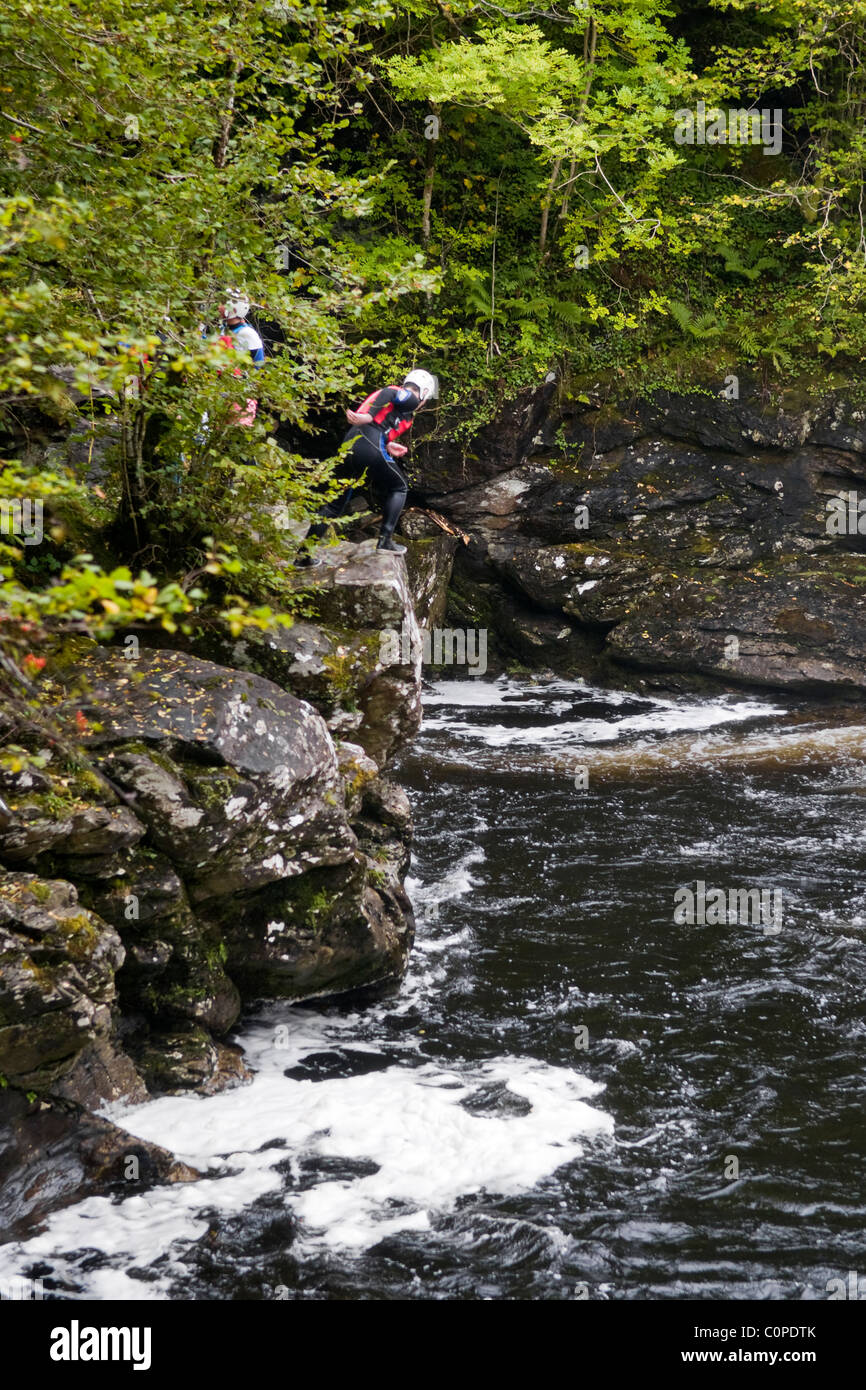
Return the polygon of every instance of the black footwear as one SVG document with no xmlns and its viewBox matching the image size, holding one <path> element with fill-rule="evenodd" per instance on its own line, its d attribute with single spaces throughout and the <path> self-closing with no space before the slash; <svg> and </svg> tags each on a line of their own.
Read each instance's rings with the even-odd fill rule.
<svg viewBox="0 0 866 1390">
<path fill-rule="evenodd" d="M 406 554 L 406 547 L 395 543 L 391 537 L 380 538 L 376 548 L 382 550 L 398 554 Z"/>
<path fill-rule="evenodd" d="M 294 560 L 294 568 L 310 568 L 320 566 L 322 562 L 321 558 L 310 553 L 302 553 Z"/>
</svg>

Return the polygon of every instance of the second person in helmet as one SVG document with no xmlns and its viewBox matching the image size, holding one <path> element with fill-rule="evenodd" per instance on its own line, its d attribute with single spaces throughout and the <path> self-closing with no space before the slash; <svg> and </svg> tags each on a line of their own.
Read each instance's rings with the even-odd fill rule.
<svg viewBox="0 0 866 1390">
<path fill-rule="evenodd" d="M 382 500 L 382 523 L 377 549 L 405 554 L 405 548 L 394 542 L 393 534 L 407 498 L 408 481 L 397 460 L 407 454 L 407 447 L 399 442 L 400 436 L 411 428 L 415 412 L 439 393 L 436 378 L 426 371 L 418 369 L 408 373 L 401 386 L 387 386 L 369 395 L 356 410 L 346 410 L 346 417 L 350 426 L 344 441 L 353 441 L 344 466 L 346 474 L 355 480 L 342 495 L 323 508 L 323 516 L 334 518 L 344 514 L 364 474 L 370 487 Z M 310 530 L 309 537 L 321 536 L 326 528 L 324 523 L 316 523 Z"/>
</svg>

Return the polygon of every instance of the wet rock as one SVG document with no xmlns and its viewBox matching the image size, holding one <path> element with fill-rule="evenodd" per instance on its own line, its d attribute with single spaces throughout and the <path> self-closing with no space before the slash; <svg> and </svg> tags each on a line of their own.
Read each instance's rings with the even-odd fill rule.
<svg viewBox="0 0 866 1390">
<path fill-rule="evenodd" d="M 179 1094 L 192 1090 L 203 1095 L 212 1095 L 248 1082 L 252 1079 L 252 1073 L 245 1063 L 240 1049 L 214 1039 L 204 1027 L 188 1024 L 170 1030 L 152 1031 L 135 1051 L 136 1061 L 152 1095 Z"/>
<path fill-rule="evenodd" d="M 218 902 L 208 906 L 208 920 L 217 926 L 228 948 L 227 968 L 245 998 L 308 998 L 344 992 L 391 978 L 400 978 L 414 934 L 414 916 L 402 884 L 384 860 L 372 871 L 367 858 L 359 849 L 353 861 L 338 868 L 316 870 L 299 879 L 272 885 L 237 903 Z"/>
<path fill-rule="evenodd" d="M 498 471 L 489 462 L 440 492 L 442 472 L 434 466 L 421 480 L 434 506 L 472 533 L 472 544 L 456 555 L 449 620 L 483 611 L 498 648 L 530 666 L 623 681 L 631 670 L 662 674 L 673 687 L 689 677 L 857 697 L 866 689 L 866 656 L 858 639 L 864 618 L 861 569 L 866 540 L 857 527 L 828 527 L 828 516 L 842 493 L 866 497 L 866 413 L 842 395 L 800 400 L 793 391 L 767 400 L 761 390 L 740 381 L 740 400 L 727 400 L 716 385 L 689 393 L 656 392 L 646 400 L 604 404 L 548 396 L 536 432 L 516 451 L 508 413 Z"/>
<path fill-rule="evenodd" d="M 80 906 L 75 886 L 65 882 L 46 881 L 25 873 L 1 873 L 0 878 L 0 1073 L 21 1088 L 46 1091 L 72 1070 L 81 1053 L 98 1043 L 106 1045 L 113 1031 L 112 1005 L 116 997 L 115 974 L 125 959 L 119 935 L 100 918 Z M 100 1098 L 115 1098 L 113 1082 Z"/>
<path fill-rule="evenodd" d="M 22 1092 L 8 1087 L 0 1092 L 0 1241 L 25 1238 L 35 1232 L 48 1214 L 93 1194 L 142 1192 L 157 1184 L 193 1181 L 201 1176 L 165 1150 L 141 1140 L 70 1102 L 29 1101 Z"/>
<path fill-rule="evenodd" d="M 115 1026 L 110 1037 L 98 1037 L 78 1054 L 70 1069 L 50 1084 L 50 1100 L 65 1099 L 94 1110 L 104 1104 L 122 1101 L 132 1104 L 148 1100 L 148 1092 L 143 1079 L 133 1059 L 123 1047 Z"/>
</svg>

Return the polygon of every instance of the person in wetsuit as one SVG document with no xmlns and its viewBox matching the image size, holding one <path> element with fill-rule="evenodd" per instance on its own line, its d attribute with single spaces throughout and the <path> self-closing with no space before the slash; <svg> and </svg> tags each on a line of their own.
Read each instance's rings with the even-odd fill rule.
<svg viewBox="0 0 866 1390">
<path fill-rule="evenodd" d="M 344 441 L 353 441 L 341 471 L 354 480 L 345 491 L 322 509 L 322 516 L 332 518 L 343 516 L 365 477 L 370 487 L 382 500 L 382 522 L 377 549 L 405 554 L 405 547 L 394 542 L 393 534 L 406 501 L 408 481 L 397 460 L 405 456 L 408 451 L 398 438 L 411 427 L 415 412 L 438 393 L 436 378 L 420 368 L 408 374 L 401 386 L 388 386 L 370 395 L 357 410 L 346 410 L 346 417 L 350 426 Z M 309 530 L 308 539 L 320 538 L 327 529 L 327 522 L 316 522 Z M 307 565 L 318 563 L 312 556 L 298 562 Z"/>
</svg>

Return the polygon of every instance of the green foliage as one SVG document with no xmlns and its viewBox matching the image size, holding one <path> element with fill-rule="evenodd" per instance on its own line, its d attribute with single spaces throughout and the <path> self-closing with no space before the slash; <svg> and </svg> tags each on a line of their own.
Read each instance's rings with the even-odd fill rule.
<svg viewBox="0 0 866 1390">
<path fill-rule="evenodd" d="M 99 636 L 148 623 L 181 629 L 202 601 L 216 602 L 236 629 L 286 620 L 294 598 L 284 570 L 288 539 L 338 486 L 333 477 L 344 405 L 417 363 L 438 373 L 448 407 L 437 426 L 459 450 L 509 397 L 559 364 L 573 380 L 687 385 L 696 372 L 754 368 L 784 376 L 839 367 L 856 376 L 866 353 L 866 236 L 863 231 L 866 85 L 866 0 L 715 0 L 699 11 L 663 0 L 595 0 L 560 8 L 467 0 L 372 0 L 360 10 L 340 0 L 242 0 L 230 10 L 216 0 L 11 0 L 0 17 L 0 336 L 0 405 L 6 429 L 0 503 L 38 496 L 45 508 L 46 541 L 36 548 L 0 534 L 0 604 L 8 616 L 0 646 L 15 666 L 64 626 Z M 785 142 L 776 154 L 750 142 L 676 143 L 677 115 L 702 102 L 706 111 L 781 109 Z M 245 290 L 270 347 L 267 365 L 256 374 L 219 340 L 217 306 L 228 284 Z M 84 462 L 30 447 L 47 420 L 87 443 Z M 252 395 L 260 402 L 254 425 L 237 423 Z"/>
<path fill-rule="evenodd" d="M 717 337 L 723 332 L 723 326 L 716 321 L 715 315 L 711 312 L 707 312 L 695 318 L 688 305 L 676 300 L 671 300 L 668 305 L 668 310 L 679 326 L 684 334 L 700 339 L 705 339 Z"/>
</svg>

